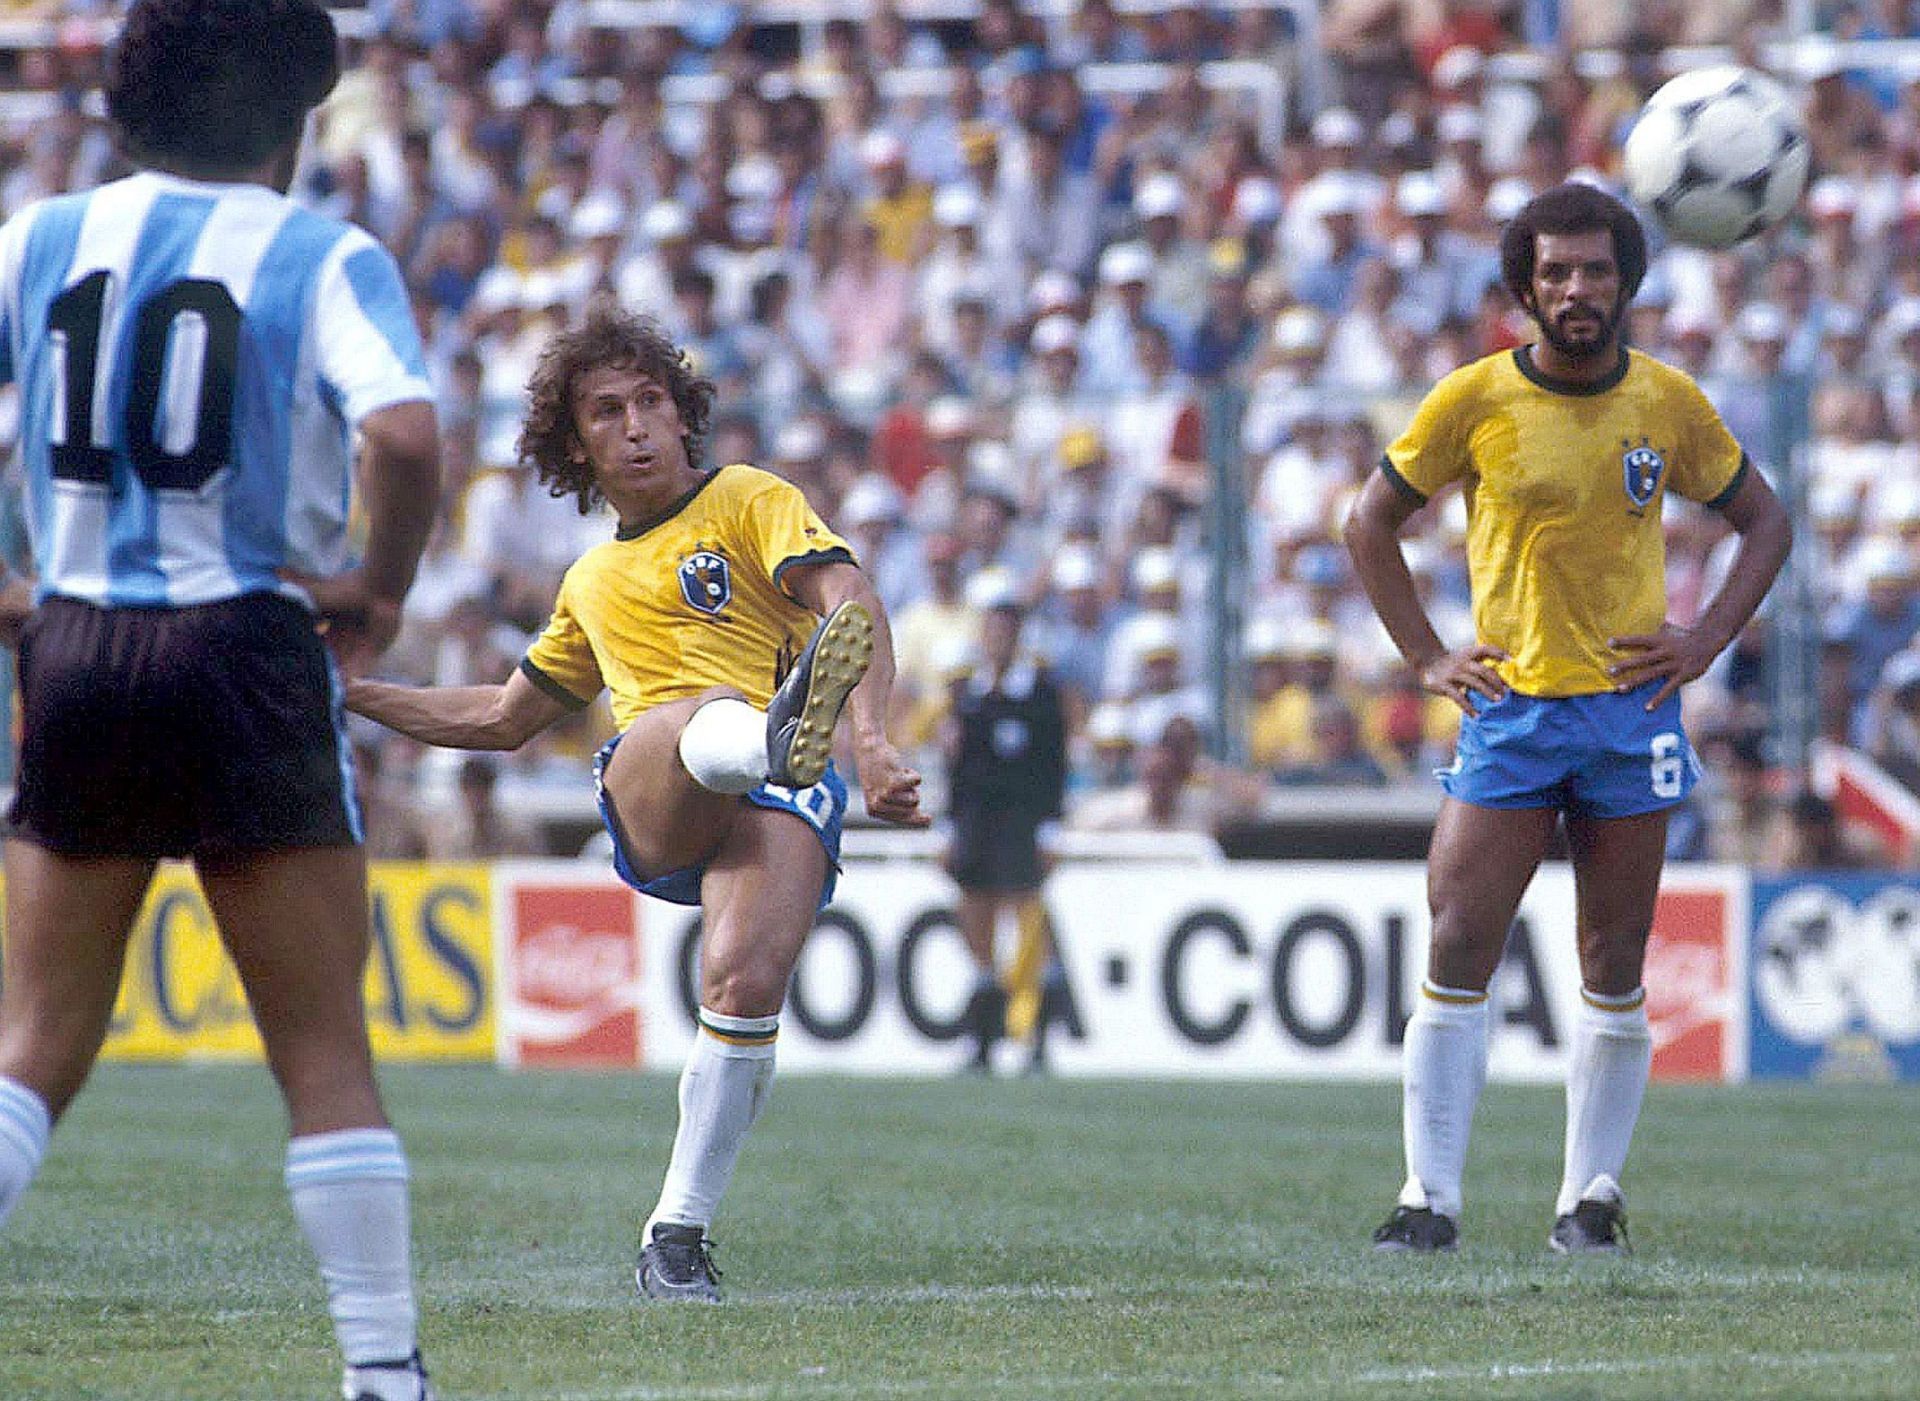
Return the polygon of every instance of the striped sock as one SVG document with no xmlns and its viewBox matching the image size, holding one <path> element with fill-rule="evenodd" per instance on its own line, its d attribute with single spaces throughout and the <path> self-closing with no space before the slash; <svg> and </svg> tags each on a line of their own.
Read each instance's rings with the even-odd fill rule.
<svg viewBox="0 0 1920 1401">
<path fill-rule="evenodd" d="M 349 1367 L 407 1359 L 416 1348 L 416 1313 L 411 1276 L 408 1185 L 409 1171 L 399 1140 L 389 1128 L 357 1128 L 304 1136 L 289 1141 L 284 1178 L 297 1220 L 319 1263 L 339 1344 Z"/>
<path fill-rule="evenodd" d="M 51 1128 L 51 1119 L 47 1106 L 37 1093 L 15 1080 L 0 1076 L 0 1225 L 4 1223 L 36 1174 L 45 1153 Z"/>
<path fill-rule="evenodd" d="M 1576 1014 L 1566 1088 L 1567 1115 L 1564 1172 L 1556 1206 L 1556 1215 L 1570 1213 L 1596 1177 L 1604 1175 L 1617 1184 L 1622 1173 L 1650 1073 L 1652 1042 L 1643 987 L 1615 997 L 1583 989 L 1581 1004 Z"/>
<path fill-rule="evenodd" d="M 1464 1167 L 1474 1109 L 1485 1080 L 1488 1050 L 1489 1012 L 1486 991 L 1449 988 L 1425 980 L 1415 1011 L 1407 1027 L 1403 1055 L 1403 1131 L 1408 1177 L 1399 1199 L 1404 1206 L 1428 1206 L 1439 1214 L 1457 1218 L 1462 1208 Z"/>
<path fill-rule="evenodd" d="M 653 1225 L 662 1222 L 707 1227 L 728 1186 L 747 1133 L 763 1108 L 774 1070 L 778 1017 L 733 1017 L 702 1007 L 698 1012 L 699 1028 L 679 1086 L 680 1120 L 660 1199 L 643 1230 L 643 1241 L 651 1238 Z"/>
</svg>

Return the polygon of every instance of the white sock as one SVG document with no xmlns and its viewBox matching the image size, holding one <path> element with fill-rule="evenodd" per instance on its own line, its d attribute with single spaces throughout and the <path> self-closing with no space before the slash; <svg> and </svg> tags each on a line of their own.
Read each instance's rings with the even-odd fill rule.
<svg viewBox="0 0 1920 1401">
<path fill-rule="evenodd" d="M 687 772 L 698 784 L 715 792 L 734 795 L 746 793 L 766 780 L 768 772 L 767 715 L 738 698 L 719 698 L 700 706 L 682 729 L 678 744 L 679 757 Z"/>
<path fill-rule="evenodd" d="M 698 1012 L 699 1027 L 679 1087 L 680 1120 L 660 1200 L 643 1228 L 643 1241 L 651 1239 L 653 1225 L 661 1222 L 708 1227 L 732 1176 L 745 1136 L 763 1108 L 774 1070 L 778 1017 L 731 1017 L 703 1007 Z"/>
<path fill-rule="evenodd" d="M 1556 1206 L 1556 1215 L 1570 1213 L 1598 1175 L 1619 1182 L 1651 1069 L 1652 1043 L 1643 988 L 1620 996 L 1599 995 L 1583 988 L 1581 1004 L 1576 1015 L 1567 1082 L 1567 1115 L 1564 1174 Z"/>
<path fill-rule="evenodd" d="M 0 1077 L 0 1225 L 4 1223 L 36 1174 L 45 1153 L 51 1128 L 51 1118 L 45 1102 L 33 1090 L 10 1078 Z"/>
<path fill-rule="evenodd" d="M 1426 1206 L 1440 1214 L 1457 1218 L 1462 1208 L 1462 1182 L 1473 1113 L 1486 1076 L 1489 1028 L 1487 993 L 1423 983 L 1418 1004 L 1407 1028 L 1403 1052 L 1403 1130 L 1408 1177 L 1399 1202 L 1412 1207 Z"/>
<path fill-rule="evenodd" d="M 397 1136 L 389 1129 L 358 1128 L 304 1136 L 289 1141 L 284 1175 L 297 1221 L 319 1261 L 339 1344 L 348 1367 L 408 1358 L 416 1348 L 416 1312 L 411 1278 L 408 1185 L 408 1167 Z"/>
</svg>

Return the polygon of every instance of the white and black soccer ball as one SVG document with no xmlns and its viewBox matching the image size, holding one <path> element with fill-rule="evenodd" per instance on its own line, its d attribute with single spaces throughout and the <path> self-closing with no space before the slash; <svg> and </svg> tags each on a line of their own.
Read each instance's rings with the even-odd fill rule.
<svg viewBox="0 0 1920 1401">
<path fill-rule="evenodd" d="M 1787 217 L 1800 197 L 1807 182 L 1810 154 L 1804 122 L 1785 89 L 1769 77 L 1739 66 L 1723 65 L 1687 71 L 1667 82 L 1649 98 L 1623 147 L 1626 190 L 1676 241 L 1708 248 L 1726 248 L 1753 237 Z"/>
</svg>

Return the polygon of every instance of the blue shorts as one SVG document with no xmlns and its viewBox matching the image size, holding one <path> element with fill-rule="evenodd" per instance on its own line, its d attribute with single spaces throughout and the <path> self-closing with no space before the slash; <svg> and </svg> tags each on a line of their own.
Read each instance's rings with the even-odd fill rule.
<svg viewBox="0 0 1920 1401">
<path fill-rule="evenodd" d="M 1463 802 L 1486 808 L 1558 808 L 1575 815 L 1608 818 L 1627 817 L 1671 807 L 1683 801 L 1698 782 L 1700 767 L 1681 725 L 1681 706 L 1677 693 L 1650 712 L 1644 704 L 1663 682 L 1651 681 L 1625 694 L 1603 693 L 1561 698 L 1534 698 L 1510 690 L 1502 700 L 1490 702 L 1475 696 L 1476 713 L 1462 718 L 1453 767 L 1437 773 L 1447 794 Z"/>
<path fill-rule="evenodd" d="M 819 783 L 799 790 L 764 783 L 744 795 L 747 801 L 763 808 L 792 813 L 807 823 L 819 837 L 828 858 L 829 866 L 819 903 L 821 909 L 830 903 L 836 887 L 844 816 L 848 801 L 847 787 L 831 762 Z M 629 863 L 623 833 L 604 782 L 605 768 L 622 736 L 616 735 L 597 752 L 593 766 L 596 796 L 603 822 L 612 842 L 615 872 L 626 884 L 644 894 L 680 905 L 698 906 L 705 863 L 688 866 L 648 880 L 640 878 Z"/>
</svg>

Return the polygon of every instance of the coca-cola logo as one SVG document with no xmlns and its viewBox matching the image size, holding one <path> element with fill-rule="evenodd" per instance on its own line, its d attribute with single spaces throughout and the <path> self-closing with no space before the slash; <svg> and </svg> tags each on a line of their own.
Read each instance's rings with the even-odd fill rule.
<svg viewBox="0 0 1920 1401">
<path fill-rule="evenodd" d="M 524 935 L 517 951 L 516 972 L 521 995 L 555 1005 L 587 1006 L 606 1002 L 626 989 L 634 977 L 634 945 L 631 937 L 609 932 L 584 930 L 571 924 L 550 924 Z"/>
<path fill-rule="evenodd" d="M 1649 945 L 1644 976 L 1649 1020 L 1656 1048 L 1672 1044 L 1697 1029 L 1724 1021 L 1730 1011 L 1725 962 L 1721 949 L 1691 941 L 1655 938 Z"/>
</svg>

